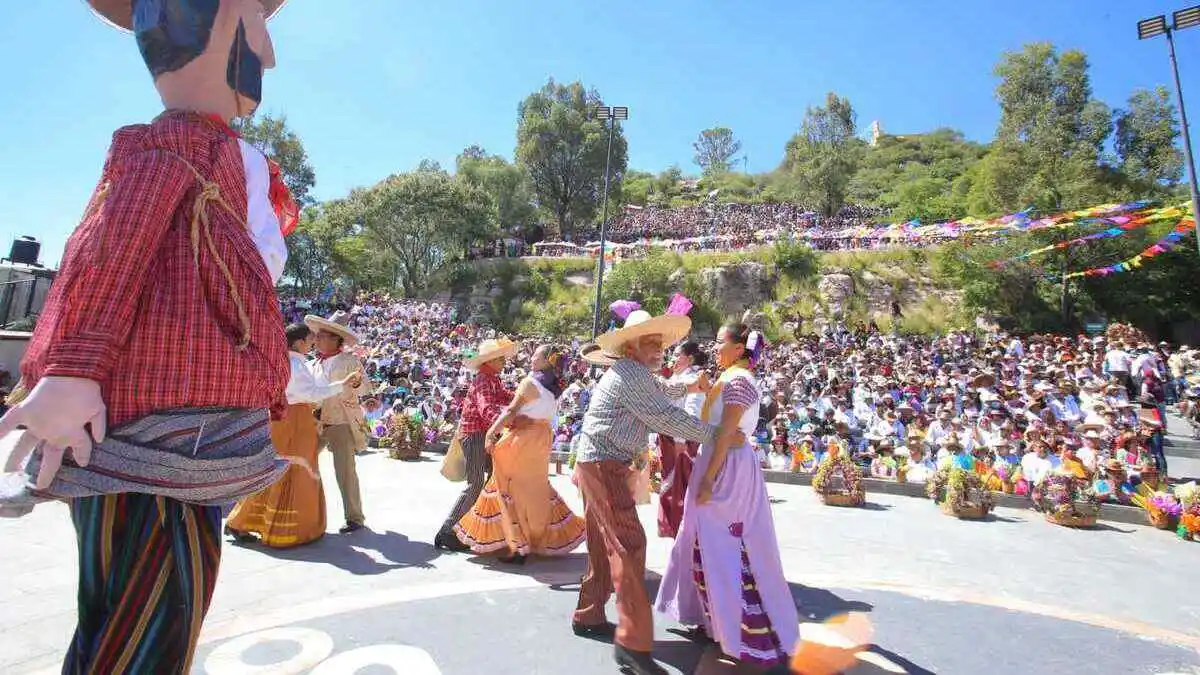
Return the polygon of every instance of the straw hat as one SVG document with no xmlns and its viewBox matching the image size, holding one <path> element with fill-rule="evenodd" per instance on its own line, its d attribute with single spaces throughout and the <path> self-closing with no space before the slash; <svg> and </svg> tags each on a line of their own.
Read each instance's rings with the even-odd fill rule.
<svg viewBox="0 0 1200 675">
<path fill-rule="evenodd" d="M 580 347 L 579 352 L 582 359 L 591 365 L 605 367 L 610 366 L 620 359 L 620 358 L 607 353 L 596 343 L 588 343 Z"/>
<path fill-rule="evenodd" d="M 645 310 L 636 310 L 627 317 L 623 327 L 609 332 L 597 338 L 596 343 L 609 355 L 623 354 L 627 342 L 651 335 L 662 335 L 664 347 L 671 346 L 683 339 L 691 329 L 691 319 L 684 315 L 664 315 L 653 317 Z"/>
<path fill-rule="evenodd" d="M 338 310 L 327 319 L 314 315 L 307 315 L 304 319 L 305 325 L 314 332 L 325 331 L 335 333 L 343 338 L 345 347 L 353 347 L 359 340 L 358 336 L 347 327 L 351 318 L 350 313 Z"/>
<path fill-rule="evenodd" d="M 519 346 L 517 342 L 504 338 L 486 339 L 481 343 L 476 355 L 463 361 L 463 365 L 468 369 L 474 371 L 484 364 L 493 361 L 509 357 L 515 353 Z"/>
<path fill-rule="evenodd" d="M 133 0 L 87 0 L 93 11 L 103 19 L 115 27 L 125 31 L 132 31 L 132 8 Z M 287 0 L 262 0 L 263 9 L 268 20 L 275 15 Z"/>
</svg>

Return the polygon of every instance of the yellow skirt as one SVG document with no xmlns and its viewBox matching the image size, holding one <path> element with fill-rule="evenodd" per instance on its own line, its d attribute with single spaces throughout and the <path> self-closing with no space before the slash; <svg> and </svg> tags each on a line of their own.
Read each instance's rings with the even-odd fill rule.
<svg viewBox="0 0 1200 675">
<path fill-rule="evenodd" d="M 585 539 L 585 522 L 573 512 L 549 483 L 548 470 L 551 442 L 550 423 L 544 422 L 517 431 L 509 430 L 493 449 L 493 475 L 472 508 L 454 528 L 459 539 L 476 553 L 483 554 L 506 550 L 513 554 L 551 556 L 564 555 L 578 547 Z"/>
<path fill-rule="evenodd" d="M 311 542 L 323 536 L 326 526 L 325 502 L 318 462 L 318 433 L 311 406 L 304 404 L 290 405 L 285 420 L 271 422 L 272 441 L 279 455 L 294 462 L 279 481 L 262 491 L 240 501 L 229 516 L 228 526 L 234 530 L 258 534 L 263 544 L 275 548 L 286 548 Z"/>
</svg>

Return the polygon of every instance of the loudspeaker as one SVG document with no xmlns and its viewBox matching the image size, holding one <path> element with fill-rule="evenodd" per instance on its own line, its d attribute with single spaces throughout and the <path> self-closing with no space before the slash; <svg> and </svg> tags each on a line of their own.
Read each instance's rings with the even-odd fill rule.
<svg viewBox="0 0 1200 675">
<path fill-rule="evenodd" d="M 37 265 L 40 252 L 40 242 L 35 238 L 28 236 L 22 236 L 14 239 L 9 257 L 11 262 L 16 263 L 30 265 Z"/>
</svg>

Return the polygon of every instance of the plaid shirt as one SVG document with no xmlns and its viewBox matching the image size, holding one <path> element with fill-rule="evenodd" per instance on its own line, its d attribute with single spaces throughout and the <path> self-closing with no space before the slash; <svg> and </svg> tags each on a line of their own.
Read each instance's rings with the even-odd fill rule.
<svg viewBox="0 0 1200 675">
<path fill-rule="evenodd" d="M 505 388 L 496 374 L 480 372 L 476 375 L 471 383 L 463 403 L 461 434 L 483 433 L 487 431 L 511 401 L 513 394 Z"/>
<path fill-rule="evenodd" d="M 613 365 L 600 379 L 584 419 L 580 441 L 576 451 L 578 462 L 595 462 L 609 459 L 629 463 L 646 448 L 651 431 L 702 443 L 712 442 L 717 428 L 701 422 L 673 404 L 670 398 L 677 398 L 686 393 L 686 386 L 681 383 L 666 386 L 644 366 L 629 359 L 622 359 Z"/>
<path fill-rule="evenodd" d="M 247 192 L 239 143 L 200 115 L 169 111 L 148 125 L 133 125 L 116 131 L 97 191 L 85 217 L 67 242 L 62 264 L 22 364 L 23 383 L 31 389 L 42 376 L 65 376 L 91 379 L 100 383 L 111 429 L 156 411 L 212 406 L 283 411 L 287 405 L 284 393 L 290 372 L 280 309 L 272 281 L 246 227 Z M 202 187 L 187 163 L 219 187 L 221 197 L 238 214 L 236 218 L 212 201 L 206 207 L 213 247 L 227 266 L 250 320 L 249 345 L 239 350 L 242 326 L 223 274 L 202 234 L 197 263 L 190 235 L 193 206 Z"/>
</svg>

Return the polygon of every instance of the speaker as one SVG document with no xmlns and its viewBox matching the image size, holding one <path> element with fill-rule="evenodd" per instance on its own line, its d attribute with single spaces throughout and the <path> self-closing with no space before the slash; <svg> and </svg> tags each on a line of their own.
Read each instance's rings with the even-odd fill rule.
<svg viewBox="0 0 1200 675">
<path fill-rule="evenodd" d="M 28 236 L 22 236 L 14 239 L 9 258 L 12 263 L 16 263 L 30 265 L 37 265 L 40 252 L 40 242 L 35 238 Z"/>
</svg>

